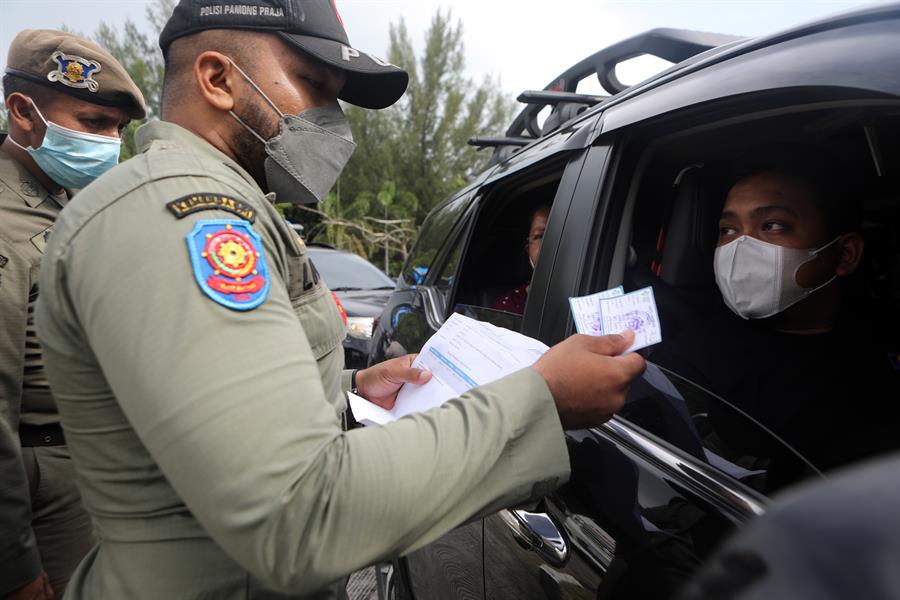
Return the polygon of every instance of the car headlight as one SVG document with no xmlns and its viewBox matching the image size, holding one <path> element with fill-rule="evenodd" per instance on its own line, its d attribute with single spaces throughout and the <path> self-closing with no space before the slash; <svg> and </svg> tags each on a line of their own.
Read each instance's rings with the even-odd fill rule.
<svg viewBox="0 0 900 600">
<path fill-rule="evenodd" d="M 374 326 L 374 317 L 360 317 L 348 316 L 347 320 L 350 332 L 359 335 L 366 337 L 372 337 Z"/>
</svg>

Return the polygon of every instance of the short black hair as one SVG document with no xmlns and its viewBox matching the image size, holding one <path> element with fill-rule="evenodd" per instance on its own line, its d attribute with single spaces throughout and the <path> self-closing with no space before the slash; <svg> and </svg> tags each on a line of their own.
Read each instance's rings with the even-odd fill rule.
<svg viewBox="0 0 900 600">
<path fill-rule="evenodd" d="M 859 231 L 861 226 L 862 201 L 861 197 L 863 186 L 859 186 L 856 192 L 851 192 L 850 184 L 855 175 L 848 165 L 820 147 L 801 143 L 786 143 L 758 147 L 746 153 L 736 163 L 728 189 L 747 177 L 764 173 L 772 173 L 801 181 L 811 188 L 814 203 L 821 212 L 829 238 L 853 231 Z"/>
<path fill-rule="evenodd" d="M 2 77 L 2 85 L 4 93 L 4 100 L 7 100 L 12 93 L 20 93 L 31 98 L 37 98 L 49 103 L 59 97 L 60 92 L 49 87 L 35 82 L 28 79 L 7 73 Z"/>
<path fill-rule="evenodd" d="M 239 66 L 252 77 L 251 71 L 255 70 L 258 63 L 257 56 L 257 42 L 262 32 L 239 30 L 206 30 L 174 40 L 164 54 L 164 76 L 162 96 L 162 107 L 164 111 L 177 105 L 184 96 L 184 86 L 193 68 L 194 62 L 199 54 L 206 51 L 215 51 L 223 53 L 237 62 Z"/>
</svg>

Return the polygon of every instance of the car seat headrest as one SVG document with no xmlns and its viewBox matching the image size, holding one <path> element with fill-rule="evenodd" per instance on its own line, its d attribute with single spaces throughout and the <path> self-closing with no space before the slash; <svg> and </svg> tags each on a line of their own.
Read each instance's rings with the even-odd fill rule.
<svg viewBox="0 0 900 600">
<path fill-rule="evenodd" d="M 713 197 L 702 165 L 690 165 L 679 172 L 673 184 L 674 190 L 669 220 L 665 227 L 665 243 L 662 255 L 661 279 L 674 286 L 695 287 L 707 286 L 714 281 L 713 270 L 713 257 L 717 238 L 719 202 Z"/>
</svg>

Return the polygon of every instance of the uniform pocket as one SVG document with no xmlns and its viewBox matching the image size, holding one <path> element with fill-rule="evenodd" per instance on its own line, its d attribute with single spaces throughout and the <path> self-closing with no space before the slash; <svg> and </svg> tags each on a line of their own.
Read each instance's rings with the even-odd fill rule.
<svg viewBox="0 0 900 600">
<path fill-rule="evenodd" d="M 315 357 L 318 361 L 342 342 L 347 333 L 347 328 L 331 294 L 307 256 L 305 251 L 299 251 L 298 255 L 288 257 L 289 279 L 288 291 L 292 306 L 302 325 Z"/>
</svg>

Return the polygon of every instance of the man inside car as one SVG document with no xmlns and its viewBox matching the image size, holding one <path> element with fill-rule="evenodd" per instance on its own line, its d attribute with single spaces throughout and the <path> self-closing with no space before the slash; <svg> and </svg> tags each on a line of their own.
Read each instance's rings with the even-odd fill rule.
<svg viewBox="0 0 900 600">
<path fill-rule="evenodd" d="M 866 293 L 857 273 L 865 250 L 860 217 L 861 194 L 846 189 L 840 178 L 847 174 L 825 158 L 793 149 L 790 154 L 765 152 L 768 161 L 749 165 L 730 188 L 721 213 L 714 262 L 716 285 L 728 310 L 706 314 L 697 326 L 697 337 L 680 349 L 681 359 L 664 353 L 653 358 L 679 372 L 677 365 L 692 368 L 699 381 L 767 427 L 821 470 L 895 447 L 888 429 L 898 422 L 894 399 L 900 396 L 900 374 L 887 359 L 898 339 L 892 312 Z M 713 405 L 709 415 L 725 445 L 739 456 L 763 457 L 772 461 L 771 484 L 787 483 L 803 474 L 779 472 L 781 446 L 773 444 L 771 436 L 758 436 L 748 431 L 731 408 Z"/>
</svg>

